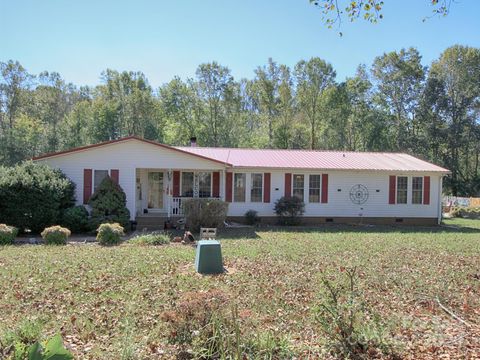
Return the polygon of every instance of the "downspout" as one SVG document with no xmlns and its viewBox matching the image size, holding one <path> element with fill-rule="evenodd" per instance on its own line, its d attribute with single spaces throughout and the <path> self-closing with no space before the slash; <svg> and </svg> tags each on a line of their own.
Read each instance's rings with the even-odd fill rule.
<svg viewBox="0 0 480 360">
<path fill-rule="evenodd" d="M 438 208 L 438 225 L 440 225 L 442 221 L 443 211 L 442 201 L 443 187 L 443 179 L 444 175 L 441 175 L 439 179 L 439 183 L 438 200 L 439 201 Z"/>
</svg>

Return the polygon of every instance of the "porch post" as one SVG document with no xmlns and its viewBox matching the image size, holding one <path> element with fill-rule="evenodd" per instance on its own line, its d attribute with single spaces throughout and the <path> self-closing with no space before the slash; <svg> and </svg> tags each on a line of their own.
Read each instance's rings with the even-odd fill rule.
<svg viewBox="0 0 480 360">
<path fill-rule="evenodd" d="M 172 208 L 172 178 L 173 174 L 172 169 L 168 169 L 167 172 L 167 200 L 168 204 L 167 205 L 167 214 L 169 220 L 171 218 Z"/>
<path fill-rule="evenodd" d="M 133 182 L 132 193 L 134 194 L 130 194 L 131 198 L 132 205 L 131 208 L 132 210 L 130 216 L 130 220 L 135 221 L 135 220 L 137 216 L 137 209 L 136 205 L 137 197 L 137 168 L 133 167 Z"/>
<path fill-rule="evenodd" d="M 220 199 L 224 201 L 225 201 L 225 180 L 226 172 L 224 168 L 220 173 L 221 173 L 220 182 Z"/>
</svg>

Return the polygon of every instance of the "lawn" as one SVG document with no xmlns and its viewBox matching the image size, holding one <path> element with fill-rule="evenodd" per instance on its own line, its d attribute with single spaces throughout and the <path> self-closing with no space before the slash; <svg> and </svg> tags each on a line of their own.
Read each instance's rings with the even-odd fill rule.
<svg viewBox="0 0 480 360">
<path fill-rule="evenodd" d="M 126 244 L 116 247 L 101 247 L 95 244 L 79 244 L 56 247 L 33 245 L 0 247 L 0 336 L 3 346 L 0 357 L 8 352 L 7 341 L 12 332 L 41 334 L 42 339 L 60 332 L 77 359 L 168 359 L 193 346 L 182 346 L 172 340 L 178 329 L 172 329 L 172 317 L 181 318 L 189 305 L 194 304 L 199 311 L 203 309 L 194 299 L 211 303 L 211 296 L 227 300 L 222 305 L 222 311 L 232 317 L 238 332 L 235 336 L 259 347 L 285 349 L 283 357 L 310 358 L 326 358 L 332 342 L 322 329 L 318 314 L 319 305 L 326 302 L 325 278 L 333 284 L 342 284 L 349 269 L 356 268 L 358 273 L 356 288 L 359 297 L 365 301 L 365 324 L 378 324 L 377 328 L 361 330 L 389 344 L 398 357 L 412 359 L 473 358 L 480 353 L 480 220 L 448 220 L 445 227 L 433 228 L 330 226 L 314 229 L 265 229 L 224 233 L 221 237 L 224 260 L 229 273 L 218 276 L 203 276 L 195 274 L 193 266 L 195 251 L 192 247 L 173 244 L 155 247 L 145 247 Z M 378 352 L 370 356 L 389 356 Z"/>
</svg>

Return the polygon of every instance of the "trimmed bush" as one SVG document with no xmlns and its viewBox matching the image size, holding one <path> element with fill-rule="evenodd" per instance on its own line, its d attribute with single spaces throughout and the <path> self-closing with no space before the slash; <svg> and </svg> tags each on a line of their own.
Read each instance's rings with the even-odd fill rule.
<svg viewBox="0 0 480 360">
<path fill-rule="evenodd" d="M 136 245 L 140 245 L 155 246 L 169 244 L 171 240 L 170 241 L 171 237 L 169 234 L 162 232 L 151 232 L 153 233 L 138 235 L 130 239 L 129 242 Z"/>
<path fill-rule="evenodd" d="M 248 225 L 255 225 L 260 222 L 260 218 L 258 216 L 258 212 L 255 210 L 248 210 L 245 214 L 245 220 Z"/>
<path fill-rule="evenodd" d="M 37 234 L 46 227 L 59 223 L 63 210 L 74 205 L 75 200 L 74 196 L 75 186 L 61 171 L 42 164 L 34 163 L 30 161 L 11 167 L 0 167 L 0 219 L 6 223 L 16 227 L 21 232 L 29 230 Z"/>
<path fill-rule="evenodd" d="M 74 233 L 80 233 L 85 232 L 90 230 L 89 225 L 89 215 L 87 209 L 82 205 L 78 205 L 80 206 L 71 207 L 65 210 L 62 217 L 62 225 L 68 228 Z"/>
<path fill-rule="evenodd" d="M 41 235 L 47 245 L 65 245 L 67 242 L 68 237 L 72 234 L 71 233 L 69 229 L 63 227 L 56 225 L 58 226 L 53 226 L 46 228 L 42 231 Z"/>
<path fill-rule="evenodd" d="M 213 199 L 194 198 L 190 199 L 184 199 L 182 204 L 184 213 L 186 218 L 186 227 L 193 232 L 198 232 L 201 227 L 219 228 L 223 226 L 227 215 L 228 207 L 228 203 L 218 199 Z"/>
<path fill-rule="evenodd" d="M 274 210 L 278 218 L 279 224 L 284 225 L 299 225 L 301 221 L 301 216 L 303 215 L 305 206 L 304 202 L 297 197 L 293 196 L 291 197 L 283 197 L 277 200 L 275 204 Z"/>
<path fill-rule="evenodd" d="M 90 199 L 89 203 L 92 208 L 91 215 L 91 222 L 92 228 L 97 228 L 100 224 L 107 223 L 117 223 L 124 227 L 128 227 L 130 216 L 129 210 L 126 207 L 126 195 L 121 187 L 109 177 L 106 177 L 101 183 Z"/>
<path fill-rule="evenodd" d="M 18 234 L 18 229 L 12 226 L 9 226 L 5 224 L 0 224 L 0 245 L 9 245 L 13 244 L 15 239 Z"/>
<path fill-rule="evenodd" d="M 124 234 L 124 228 L 118 223 L 105 223 L 101 224 L 97 230 L 97 235 L 96 240 L 102 245 L 116 245 L 121 242 L 121 238 Z"/>
</svg>

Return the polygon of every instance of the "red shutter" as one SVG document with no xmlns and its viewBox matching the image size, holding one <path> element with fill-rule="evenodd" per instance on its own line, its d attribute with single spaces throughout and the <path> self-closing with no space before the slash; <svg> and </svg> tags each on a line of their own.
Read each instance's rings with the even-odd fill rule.
<svg viewBox="0 0 480 360">
<path fill-rule="evenodd" d="M 270 199 L 271 183 L 271 174 L 269 173 L 264 173 L 264 194 L 263 199 L 264 203 L 270 203 Z"/>
<path fill-rule="evenodd" d="M 389 179 L 389 204 L 395 204 L 396 192 L 396 176 L 390 176 Z"/>
<path fill-rule="evenodd" d="M 287 197 L 291 197 L 291 189 L 292 183 L 291 185 L 292 178 L 292 174 L 290 173 L 286 173 L 285 176 L 285 189 L 284 196 Z"/>
<path fill-rule="evenodd" d="M 429 205 L 430 203 L 430 176 L 425 176 L 424 179 L 424 185 L 423 204 L 425 205 Z"/>
<path fill-rule="evenodd" d="M 84 169 L 83 190 L 83 203 L 87 205 L 92 194 L 92 169 Z"/>
<path fill-rule="evenodd" d="M 180 171 L 173 171 L 173 196 L 175 197 L 179 197 L 180 195 Z"/>
<path fill-rule="evenodd" d="M 322 186 L 321 193 L 321 203 L 328 203 L 328 174 L 322 174 L 322 181 L 321 188 Z"/>
<path fill-rule="evenodd" d="M 232 202 L 232 193 L 233 179 L 233 175 L 231 172 L 227 172 L 226 175 L 226 202 Z"/>
<path fill-rule="evenodd" d="M 119 170 L 117 169 L 111 169 L 110 173 L 111 175 L 111 179 L 117 184 L 119 184 Z"/>
<path fill-rule="evenodd" d="M 219 197 L 220 195 L 220 173 L 218 172 L 213 172 L 213 179 L 212 181 L 213 185 L 212 196 L 215 197 Z"/>
</svg>

